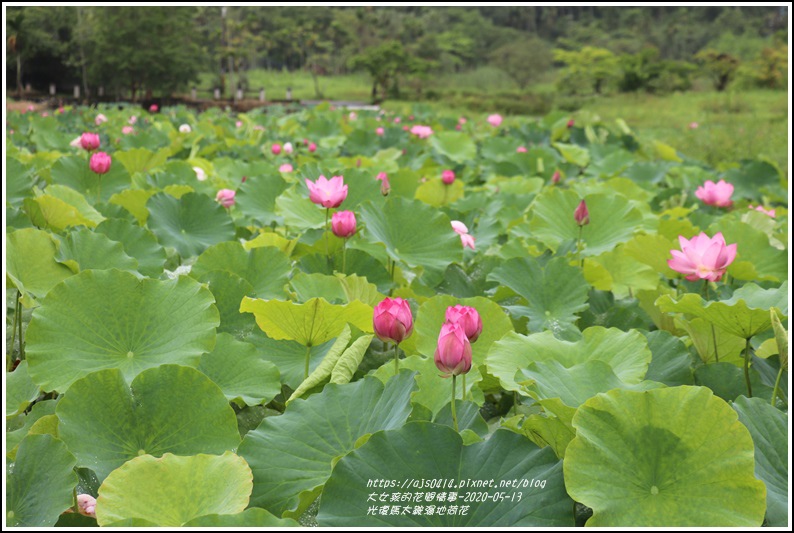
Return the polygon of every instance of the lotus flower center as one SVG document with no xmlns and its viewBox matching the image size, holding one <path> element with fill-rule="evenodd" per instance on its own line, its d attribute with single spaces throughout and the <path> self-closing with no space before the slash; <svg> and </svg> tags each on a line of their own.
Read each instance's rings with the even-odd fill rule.
<svg viewBox="0 0 794 533">
<path fill-rule="evenodd" d="M 658 495 L 659 491 L 659 490 L 656 486 L 652 486 L 650 491 L 652 495 Z"/>
<path fill-rule="evenodd" d="M 706 266 L 700 265 L 697 269 L 697 273 L 701 276 L 705 276 L 711 273 L 712 269 Z"/>
</svg>

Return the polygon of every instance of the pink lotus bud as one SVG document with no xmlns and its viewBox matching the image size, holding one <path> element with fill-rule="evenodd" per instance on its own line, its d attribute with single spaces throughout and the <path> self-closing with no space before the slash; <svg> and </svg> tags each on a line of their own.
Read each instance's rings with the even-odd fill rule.
<svg viewBox="0 0 794 533">
<path fill-rule="evenodd" d="M 353 111 L 351 111 L 348 116 L 349 120 L 354 121 L 357 119 L 357 114 Z"/>
<path fill-rule="evenodd" d="M 707 205 L 722 207 L 730 207 L 733 203 L 730 198 L 734 190 L 734 186 L 722 180 L 716 183 L 708 179 L 705 183 L 696 190 L 695 195 Z"/>
<path fill-rule="evenodd" d="M 105 122 L 109 121 L 108 120 L 106 116 L 100 113 L 96 116 L 95 120 L 95 124 L 98 126 Z"/>
<path fill-rule="evenodd" d="M 410 130 L 411 133 L 418 136 L 420 138 L 426 138 L 433 134 L 432 129 L 428 126 L 418 125 L 414 125 Z"/>
<path fill-rule="evenodd" d="M 97 152 L 92 155 L 90 159 L 89 166 L 92 171 L 97 174 L 103 174 L 107 173 L 110 169 L 112 160 L 110 155 L 104 152 Z"/>
<path fill-rule="evenodd" d="M 204 181 L 208 178 L 207 177 L 205 172 L 201 167 L 195 166 L 193 167 L 192 167 L 196 175 L 198 181 Z"/>
<path fill-rule="evenodd" d="M 316 151 L 317 149 L 317 145 L 315 144 L 317 143 L 311 142 L 308 147 L 308 151 L 312 153 Z"/>
<path fill-rule="evenodd" d="M 461 116 L 458 121 L 459 124 L 462 125 L 466 123 L 467 121 L 467 119 L 465 117 Z"/>
<path fill-rule="evenodd" d="M 245 183 L 247 180 L 247 176 L 242 176 L 241 181 L 241 183 Z"/>
<path fill-rule="evenodd" d="M 126 126 L 123 126 L 121 132 L 125 135 L 133 134 L 134 133 L 134 129 L 133 126 L 128 125 L 124 125 Z"/>
<path fill-rule="evenodd" d="M 462 130 L 462 126 L 459 124 L 458 124 L 455 126 L 455 130 L 460 131 Z"/>
<path fill-rule="evenodd" d="M 304 138 L 302 142 L 303 142 L 304 145 L 308 145 L 309 144 L 309 140 L 305 138 Z"/>
<path fill-rule="evenodd" d="M 384 342 L 390 341 L 398 344 L 411 335 L 413 330 L 413 319 L 410 307 L 407 301 L 400 298 L 386 298 L 374 308 L 373 319 L 374 332 L 379 339 Z"/>
<path fill-rule="evenodd" d="M 449 169 L 447 169 L 442 172 L 442 180 L 445 185 L 451 185 L 455 180 L 455 172 Z"/>
<path fill-rule="evenodd" d="M 29 112 L 33 112 L 35 109 L 36 108 L 32 105 L 28 105 L 27 110 Z"/>
<path fill-rule="evenodd" d="M 288 173 L 294 171 L 293 166 L 289 163 L 284 163 L 279 167 L 279 171 L 284 173 Z"/>
<path fill-rule="evenodd" d="M 58 108 L 56 112 L 58 113 L 56 114 L 63 114 L 65 112 L 65 108 L 62 106 Z"/>
<path fill-rule="evenodd" d="M 384 172 L 380 172 L 376 177 L 377 180 L 381 181 L 381 194 L 386 197 L 390 191 L 390 183 L 387 174 Z"/>
<path fill-rule="evenodd" d="M 152 104 L 151 106 L 150 104 L 149 111 L 152 113 L 157 113 L 159 109 L 159 106 L 156 104 Z"/>
<path fill-rule="evenodd" d="M 224 208 L 229 208 L 235 204 L 235 191 L 228 189 L 220 189 L 216 195 L 216 199 Z"/>
<path fill-rule="evenodd" d="M 483 328 L 482 320 L 476 309 L 472 307 L 459 305 L 456 305 L 447 309 L 445 317 L 446 321 L 455 324 L 461 325 L 469 341 L 473 344 L 479 337 Z"/>
<path fill-rule="evenodd" d="M 487 121 L 490 124 L 494 127 L 498 127 L 502 122 L 503 121 L 503 117 L 501 115 L 497 114 L 493 114 L 488 116 Z"/>
<path fill-rule="evenodd" d="M 561 173 L 559 170 L 555 170 L 555 171 L 552 176 L 551 181 L 553 184 L 557 184 L 560 182 L 561 178 Z"/>
<path fill-rule="evenodd" d="M 355 214 L 351 211 L 340 211 L 333 214 L 331 224 L 334 235 L 341 238 L 348 238 L 356 233 L 356 221 Z"/>
<path fill-rule="evenodd" d="M 281 152 L 282 148 L 280 144 L 276 143 L 274 143 L 271 148 L 272 153 L 275 155 L 279 155 Z"/>
<path fill-rule="evenodd" d="M 403 131 L 410 131 L 410 129 L 408 125 L 404 125 L 403 127 Z"/>
<path fill-rule="evenodd" d="M 760 205 L 754 208 L 753 208 L 752 204 L 747 207 L 750 209 L 755 209 L 755 210 L 763 213 L 773 218 L 776 216 L 775 213 L 775 209 L 766 210 L 763 206 Z"/>
<path fill-rule="evenodd" d="M 527 151 L 527 149 L 524 145 L 517 147 L 516 152 L 519 153 L 526 153 Z"/>
<path fill-rule="evenodd" d="M 235 122 L 236 129 L 237 128 L 241 128 L 243 126 L 243 122 L 239 120 Z"/>
<path fill-rule="evenodd" d="M 457 220 L 452 220 L 451 225 L 454 231 L 460 235 L 468 234 L 468 229 L 466 225 L 462 222 Z"/>
<path fill-rule="evenodd" d="M 293 145 L 289 142 L 288 142 L 284 144 L 283 149 L 286 154 L 292 154 L 293 152 Z"/>
<path fill-rule="evenodd" d="M 699 279 L 706 279 L 710 281 L 719 281 L 724 274 L 728 266 L 734 261 L 737 251 L 737 244 L 726 245 L 724 238 L 721 232 L 710 238 L 703 232 L 689 240 L 679 235 L 681 251 L 671 250 L 672 259 L 668 260 L 668 264 L 671 269 L 686 275 L 686 280 L 695 281 Z"/>
<path fill-rule="evenodd" d="M 190 133 L 192 130 L 190 125 L 186 124 L 183 124 L 179 126 L 179 132 L 182 133 Z"/>
<path fill-rule="evenodd" d="M 344 184 L 343 176 L 334 176 L 329 180 L 321 175 L 315 183 L 305 178 L 305 182 L 309 190 L 311 202 L 326 208 L 336 208 L 344 201 L 348 193 L 348 186 Z"/>
<path fill-rule="evenodd" d="M 443 377 L 455 376 L 469 372 L 472 365 L 472 350 L 470 342 L 463 328 L 460 324 L 445 322 L 441 328 L 438 339 L 437 348 L 434 354 L 434 361 L 437 367 L 444 375 Z"/>
<path fill-rule="evenodd" d="M 138 117 L 133 115 L 129 118 L 128 122 L 130 125 L 134 125 L 137 122 L 138 118 Z"/>
<path fill-rule="evenodd" d="M 80 494 L 76 497 L 78 508 L 78 513 L 90 517 L 96 517 L 95 509 L 96 507 L 96 499 L 89 494 Z"/>
<path fill-rule="evenodd" d="M 395 117 L 393 122 L 396 124 L 399 124 L 401 121 L 400 117 Z"/>
<path fill-rule="evenodd" d="M 376 128 L 376 135 L 381 136 L 383 136 L 385 132 L 385 131 L 383 127 L 380 127 Z"/>
<path fill-rule="evenodd" d="M 92 151 L 100 147 L 100 139 L 98 134 L 86 132 L 81 135 L 80 140 L 80 145 L 83 149 L 88 151 Z"/>
<path fill-rule="evenodd" d="M 692 130 L 697 129 L 699 126 L 700 125 L 696 122 L 692 122 L 687 126 Z"/>
<path fill-rule="evenodd" d="M 589 212 L 585 200 L 582 200 L 575 210 L 574 212 L 574 216 L 576 223 L 580 226 L 586 225 L 590 223 Z"/>
<path fill-rule="evenodd" d="M 574 119 L 570 119 L 566 124 L 567 128 L 571 128 L 573 127 L 575 123 Z"/>
<path fill-rule="evenodd" d="M 461 234 L 460 237 L 463 248 L 469 248 L 475 251 L 475 240 L 473 236 L 469 234 Z"/>
</svg>

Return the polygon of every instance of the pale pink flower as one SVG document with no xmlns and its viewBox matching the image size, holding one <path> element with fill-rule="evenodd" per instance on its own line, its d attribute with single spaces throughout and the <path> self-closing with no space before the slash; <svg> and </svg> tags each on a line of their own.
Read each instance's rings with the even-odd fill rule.
<svg viewBox="0 0 794 533">
<path fill-rule="evenodd" d="M 133 134 L 134 133 L 134 129 L 133 126 L 128 125 L 124 125 L 126 126 L 123 126 L 121 132 L 125 135 Z"/>
<path fill-rule="evenodd" d="M 466 123 L 467 121 L 467 119 L 465 117 L 461 116 L 458 121 L 459 124 L 461 125 Z"/>
<path fill-rule="evenodd" d="M 293 166 L 289 163 L 284 163 L 279 167 L 279 171 L 284 173 L 288 173 L 294 171 Z"/>
<path fill-rule="evenodd" d="M 128 122 L 130 125 L 134 125 L 137 122 L 138 118 L 138 117 L 134 115 L 129 118 Z"/>
<path fill-rule="evenodd" d="M 182 133 L 190 133 L 192 130 L 190 125 L 186 124 L 183 124 L 179 126 L 179 132 Z"/>
<path fill-rule="evenodd" d="M 235 123 L 236 128 L 241 128 L 243 126 L 243 122 L 239 120 Z"/>
<path fill-rule="evenodd" d="M 381 136 L 383 136 L 385 132 L 385 131 L 383 127 L 380 127 L 376 128 L 376 135 Z"/>
<path fill-rule="evenodd" d="M 293 145 L 290 143 L 292 142 L 288 142 L 283 145 L 283 149 L 286 154 L 290 154 L 293 153 Z"/>
<path fill-rule="evenodd" d="M 354 121 L 357 119 L 357 114 L 353 111 L 351 111 L 348 116 L 349 120 Z"/>
<path fill-rule="evenodd" d="M 336 208 L 344 201 L 348 193 L 348 186 L 344 184 L 343 176 L 334 176 L 329 180 L 321 174 L 315 183 L 305 178 L 305 182 L 309 190 L 311 202 L 326 208 Z"/>
<path fill-rule="evenodd" d="M 460 235 L 467 234 L 468 234 L 468 229 L 466 225 L 462 222 L 457 220 L 452 220 L 451 225 L 454 231 Z"/>
<path fill-rule="evenodd" d="M 77 148 L 81 148 L 81 140 L 82 136 L 79 136 L 70 142 L 70 146 Z"/>
<path fill-rule="evenodd" d="M 502 122 L 503 121 L 503 117 L 501 115 L 497 114 L 493 114 L 488 116 L 487 121 L 490 124 L 494 127 L 498 127 Z"/>
<path fill-rule="evenodd" d="M 400 117 L 395 117 L 394 119 L 394 123 L 397 124 L 399 124 L 401 121 Z"/>
<path fill-rule="evenodd" d="M 692 130 L 697 129 L 699 126 L 700 125 L 696 122 L 692 122 L 687 126 Z"/>
<path fill-rule="evenodd" d="M 387 174 L 384 172 L 379 172 L 375 179 L 381 181 L 381 192 L 383 196 L 387 196 L 390 191 L 390 183 Z"/>
<path fill-rule="evenodd" d="M 722 232 L 717 233 L 712 239 L 702 232 L 689 240 L 679 235 L 681 250 L 671 250 L 672 259 L 668 260 L 668 264 L 671 269 L 686 275 L 686 279 L 690 281 L 696 281 L 700 279 L 706 279 L 710 281 L 720 281 L 728 266 L 734 261 L 737 251 L 737 244 L 726 245 Z"/>
<path fill-rule="evenodd" d="M 108 121 L 107 117 L 105 115 L 100 113 L 96 116 L 95 120 L 95 124 L 98 126 L 102 124 L 103 123 Z"/>
<path fill-rule="evenodd" d="M 467 247 L 473 250 L 475 250 L 475 240 L 473 236 L 469 234 L 464 234 L 460 235 L 462 245 L 465 249 Z"/>
<path fill-rule="evenodd" d="M 229 208 L 235 204 L 235 191 L 228 189 L 222 189 L 217 192 L 216 199 L 224 208 Z"/>
<path fill-rule="evenodd" d="M 752 205 L 749 205 L 748 208 L 751 209 L 761 212 L 773 218 L 776 216 L 775 209 L 770 209 L 768 210 L 764 208 L 764 207 L 760 205 L 754 208 L 753 207 Z"/>
<path fill-rule="evenodd" d="M 78 513 L 90 517 L 96 517 L 96 499 L 89 494 L 80 494 L 76 497 L 78 508 Z"/>
<path fill-rule="evenodd" d="M 527 151 L 527 149 L 524 145 L 517 147 L 516 152 L 519 153 L 526 153 Z"/>
<path fill-rule="evenodd" d="M 734 190 L 734 186 L 722 180 L 716 183 L 708 179 L 703 185 L 697 188 L 695 195 L 706 204 L 719 207 L 730 207 L 733 203 L 730 198 Z"/>
<path fill-rule="evenodd" d="M 193 167 L 192 167 L 196 175 L 198 181 L 204 181 L 208 178 L 207 177 L 205 172 L 201 167 L 195 166 Z"/>
<path fill-rule="evenodd" d="M 426 138 L 433 134 L 432 129 L 428 126 L 419 125 L 415 125 L 410 129 L 410 133 L 416 135 L 420 138 Z"/>
</svg>

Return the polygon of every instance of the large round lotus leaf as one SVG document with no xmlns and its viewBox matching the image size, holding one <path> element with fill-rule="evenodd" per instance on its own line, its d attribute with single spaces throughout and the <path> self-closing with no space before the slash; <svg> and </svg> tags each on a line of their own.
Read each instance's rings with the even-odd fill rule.
<svg viewBox="0 0 794 533">
<path fill-rule="evenodd" d="M 173 247 L 184 258 L 197 256 L 210 246 L 217 243 L 233 239 L 235 232 L 232 220 L 224 208 L 208 196 L 197 193 L 188 193 L 178 199 L 166 193 L 157 193 L 148 200 L 147 205 L 149 211 L 148 226 L 164 246 Z"/>
<path fill-rule="evenodd" d="M 291 519 L 282 519 L 261 508 L 249 508 L 240 513 L 234 514 L 209 514 L 191 520 L 185 524 L 186 527 L 221 528 L 262 527 L 274 528 L 299 527 L 299 523 Z"/>
<path fill-rule="evenodd" d="M 146 224 L 149 214 L 146 205 L 149 199 L 159 191 L 152 189 L 127 189 L 114 195 L 109 201 L 110 204 L 122 207 L 135 217 L 139 224 Z"/>
<path fill-rule="evenodd" d="M 307 348 L 295 341 L 271 339 L 258 329 L 254 329 L 253 334 L 245 338 L 245 341 L 254 345 L 264 360 L 272 362 L 279 369 L 281 381 L 286 385 L 295 390 L 306 377 L 305 364 Z M 314 371 L 324 359 L 335 341 L 332 339 L 322 344 L 313 346 L 308 348 L 309 354 L 309 372 Z"/>
<path fill-rule="evenodd" d="M 398 197 L 390 197 L 383 207 L 366 201 L 360 208 L 360 217 L 366 228 L 365 239 L 371 242 L 384 244 L 391 259 L 403 261 L 410 267 L 423 267 L 430 270 L 445 270 L 450 263 L 461 262 L 463 256 L 460 238 L 452 229 L 449 218 L 440 211 L 421 202 Z"/>
<path fill-rule="evenodd" d="M 22 440 L 29 435 L 32 428 L 40 419 L 54 414 L 57 400 L 47 400 L 34 403 L 29 411 L 12 418 L 7 419 L 5 438 L 5 446 L 7 459 L 13 460 L 16 455 L 18 447 Z"/>
<path fill-rule="evenodd" d="M 146 148 L 135 148 L 129 150 L 117 152 L 114 155 L 115 159 L 125 167 L 129 174 L 142 173 L 147 173 L 158 167 L 162 166 L 167 160 L 171 152 L 167 149 L 160 149 L 156 153 Z"/>
<path fill-rule="evenodd" d="M 104 216 L 92 206 L 84 195 L 72 188 L 61 185 L 50 185 L 45 190 L 46 194 L 55 198 L 59 199 L 75 208 L 80 215 L 90 222 L 89 226 L 93 227 L 104 220 Z"/>
<path fill-rule="evenodd" d="M 271 174 L 260 174 L 253 176 L 248 176 L 245 182 L 241 184 L 235 196 L 235 205 L 243 214 L 252 219 L 262 227 L 279 221 L 275 213 L 275 199 L 287 188 L 287 183 L 279 174 L 273 173 Z"/>
<path fill-rule="evenodd" d="M 659 284 L 659 275 L 650 267 L 628 255 L 620 245 L 616 250 L 603 253 L 595 258 L 588 258 L 584 260 L 583 274 L 588 283 L 598 290 L 611 291 L 615 298 L 621 299 L 629 297 L 634 292 L 641 290 L 654 290 Z"/>
<path fill-rule="evenodd" d="M 103 234 L 113 241 L 120 242 L 126 254 L 136 259 L 138 263 L 138 271 L 142 274 L 149 277 L 156 277 L 162 274 L 166 258 L 166 252 L 150 231 L 126 220 L 114 218 L 105 220 L 95 228 L 95 232 Z"/>
<path fill-rule="evenodd" d="M 310 201 L 305 185 L 297 185 L 286 190 L 275 200 L 276 210 L 275 208 L 276 215 L 282 218 L 285 227 L 294 228 L 303 231 L 309 229 L 315 229 L 325 227 L 326 209 L 319 207 Z"/>
<path fill-rule="evenodd" d="M 447 157 L 451 160 L 457 163 L 462 163 L 474 159 L 477 154 L 477 147 L 475 143 L 469 135 L 458 132 L 440 132 L 431 136 L 429 140 L 431 146 L 439 153 Z"/>
<path fill-rule="evenodd" d="M 34 401 L 39 395 L 39 388 L 31 379 L 28 372 L 27 361 L 22 361 L 13 372 L 6 372 L 6 389 L 5 416 L 8 418 L 16 415 L 24 411 L 30 403 Z"/>
<path fill-rule="evenodd" d="M 748 398 L 741 396 L 733 403 L 733 407 L 737 412 L 740 420 L 749 430 L 755 446 L 755 474 L 765 483 L 767 490 L 767 508 L 766 513 L 767 525 L 773 527 L 786 527 L 789 521 L 788 488 L 788 436 L 787 427 L 788 423 L 786 415 L 760 398 Z"/>
<path fill-rule="evenodd" d="M 50 234 L 44 231 L 32 228 L 25 228 L 6 234 L 6 275 L 13 285 L 22 292 L 38 298 L 43 297 L 53 286 L 74 274 L 69 268 L 55 261 L 55 255 L 57 251 L 56 242 Z"/>
<path fill-rule="evenodd" d="M 96 508 L 97 522 L 101 527 L 126 519 L 143 519 L 159 526 L 177 527 L 203 515 L 214 514 L 234 514 L 242 512 L 247 506 L 252 487 L 252 476 L 250 468 L 242 458 L 229 451 L 220 456 L 200 454 L 186 457 L 177 456 L 169 453 L 158 459 L 148 454 L 134 458 L 112 472 L 99 488 Z"/>
<path fill-rule="evenodd" d="M 542 361 L 555 360 L 567 368 L 591 360 L 606 362 L 620 380 L 630 385 L 639 383 L 645 375 L 651 358 L 646 339 L 637 331 L 624 332 L 615 328 L 591 327 L 584 331 L 581 340 L 575 342 L 563 341 L 556 338 L 551 331 L 525 336 L 515 333 L 509 333 L 499 341 L 494 343 L 485 360 L 489 373 L 499 378 L 504 389 L 521 392 L 522 388 L 515 380 L 517 370 L 527 368 L 533 361 Z"/>
<path fill-rule="evenodd" d="M 218 333 L 227 332 L 242 337 L 250 334 L 256 326 L 254 317 L 246 313 L 241 313 L 239 309 L 242 299 L 253 295 L 254 289 L 247 281 L 228 271 L 215 270 L 205 272 L 198 276 L 193 276 L 201 282 L 205 283 L 215 298 L 215 305 L 218 309 L 220 316 L 220 325 L 217 329 Z"/>
<path fill-rule="evenodd" d="M 54 231 L 59 232 L 66 228 L 80 226 L 95 227 L 97 222 L 91 220 L 82 215 L 76 207 L 59 198 L 47 194 L 43 194 L 34 198 L 26 198 L 23 202 L 23 208 L 28 217 L 33 224 L 38 227 L 44 227 Z"/>
<path fill-rule="evenodd" d="M 80 156 L 61 157 L 53 164 L 51 172 L 52 183 L 67 186 L 81 193 L 91 202 L 96 203 L 101 192 L 101 202 L 106 202 L 115 194 L 130 188 L 131 183 L 129 173 L 119 161 L 114 161 L 108 173 L 100 176 L 91 171 L 89 165 L 89 155 Z M 117 154 L 112 155 L 116 158 Z"/>
<path fill-rule="evenodd" d="M 727 403 L 715 397 L 708 388 L 682 386 L 641 392 L 615 390 L 592 398 L 580 407 L 572 420 L 578 434 L 567 448 L 564 466 L 565 484 L 571 497 L 593 509 L 594 513 L 586 525 L 601 527 L 757 527 L 762 523 L 766 506 L 766 491 L 763 483 L 754 477 L 753 444 L 750 434 Z"/>
<path fill-rule="evenodd" d="M 126 254 L 122 244 L 111 240 L 103 234 L 86 229 L 78 229 L 61 238 L 59 250 L 55 257 L 57 261 L 68 266 L 76 273 L 85 270 L 105 270 L 114 268 L 130 272 L 137 273 L 138 261 Z"/>
<path fill-rule="evenodd" d="M 97 372 L 75 382 L 61 400 L 56 411 L 59 421 L 59 435 L 77 457 L 79 465 L 93 470 L 99 479 L 103 479 L 113 470 L 132 458 L 145 454 L 159 456 L 165 453 L 188 455 L 199 453 L 222 453 L 237 446 L 239 439 L 235 414 L 220 388 L 206 376 L 192 368 L 175 365 L 163 365 L 141 373 L 128 386 L 119 370 L 114 369 Z"/>
<path fill-rule="evenodd" d="M 624 196 L 617 194 L 592 194 L 585 198 L 590 217 L 590 223 L 583 227 L 582 234 L 583 247 L 581 256 L 595 256 L 612 249 L 618 244 L 629 240 L 636 229 L 642 225 L 643 217 Z M 574 212 L 582 198 L 575 192 L 554 187 L 543 192 L 536 198 L 531 207 L 532 217 L 530 225 L 534 238 L 542 242 L 554 252 L 565 242 L 575 243 L 579 233 L 579 227 L 574 218 Z"/>
<path fill-rule="evenodd" d="M 339 527 L 361 526 L 374 527 L 394 526 L 407 527 L 542 527 L 573 526 L 573 501 L 566 495 L 561 463 L 550 449 L 541 449 L 524 437 L 505 430 L 497 432 L 487 441 L 464 446 L 461 437 L 451 428 L 425 422 L 412 422 L 397 430 L 378 432 L 359 448 L 340 460 L 323 491 L 318 520 L 320 526 Z M 423 488 L 418 484 L 425 480 L 441 480 L 445 485 Z M 396 482 L 396 486 L 372 485 L 379 482 Z"/>
<path fill-rule="evenodd" d="M 642 332 L 647 339 L 649 348 L 653 355 L 644 379 L 663 383 L 668 386 L 693 385 L 693 377 L 689 352 L 686 346 L 680 338 L 674 336 L 666 331 L 658 330 L 651 332 Z"/>
<path fill-rule="evenodd" d="M 788 282 L 784 282 L 778 289 L 763 289 L 750 282 L 734 292 L 730 299 L 719 301 L 707 301 L 697 294 L 687 293 L 677 300 L 669 295 L 662 295 L 655 304 L 664 312 L 676 312 L 702 318 L 722 329 L 741 338 L 747 339 L 771 327 L 770 309 L 777 308 L 784 317 L 788 314 Z"/>
<path fill-rule="evenodd" d="M 7 463 L 6 480 L 6 508 L 5 524 L 10 527 L 53 527 L 61 514 L 73 504 L 72 492 L 78 481 L 77 476 L 74 472 L 75 459 L 63 442 L 48 435 L 30 435 L 21 442 L 13 464 Z"/>
<path fill-rule="evenodd" d="M 211 293 L 196 281 L 183 276 L 175 280 L 138 279 L 132 274 L 115 270 L 85 271 L 66 280 L 51 290 L 34 312 L 26 337 L 26 351 L 31 378 L 45 390 L 65 391 L 71 383 L 93 371 L 110 368 L 119 368 L 129 381 L 141 371 L 165 363 L 196 365 L 201 354 L 212 349 L 219 318 Z"/>
<path fill-rule="evenodd" d="M 538 332 L 546 329 L 557 331 L 569 328 L 578 318 L 576 314 L 588 308 L 587 299 L 589 287 L 582 274 L 580 269 L 569 265 L 565 258 L 555 258 L 542 267 L 536 259 L 527 257 L 510 259 L 487 275 L 488 281 L 495 281 L 508 287 L 527 300 L 527 306 L 513 306 L 512 310 L 518 314 L 529 318 L 529 331 Z"/>
<path fill-rule="evenodd" d="M 284 287 L 287 283 L 291 267 L 290 259 L 280 250 L 274 247 L 257 247 L 247 251 L 239 242 L 223 242 L 209 248 L 201 254 L 191 269 L 191 276 L 200 276 L 207 271 L 220 270 L 231 272 L 251 284 L 257 297 L 264 298 L 285 298 Z"/>
<path fill-rule="evenodd" d="M 32 195 L 32 188 L 34 183 L 32 177 L 33 173 L 33 168 L 24 164 L 17 159 L 10 156 L 6 158 L 6 171 L 5 194 L 6 202 L 14 206 L 19 207 L 23 199 Z"/>
<path fill-rule="evenodd" d="M 254 475 L 254 489 L 250 505 L 264 508 L 279 516 L 297 517 L 315 499 L 330 475 L 336 460 L 353 450 L 358 440 L 379 430 L 398 428 L 404 424 L 411 410 L 409 397 L 414 387 L 413 373 L 403 372 L 385 386 L 376 378 L 365 378 L 359 381 L 343 385 L 328 384 L 322 392 L 308 398 L 294 400 L 282 416 L 266 418 L 258 428 L 247 433 L 238 450 L 252 468 Z"/>
<path fill-rule="evenodd" d="M 213 351 L 202 356 L 198 369 L 206 375 L 219 386 L 228 400 L 233 401 L 239 400 L 248 405 L 266 404 L 281 392 L 281 386 L 279 372 L 274 364 L 263 359 L 252 344 L 235 340 L 232 336 L 226 333 L 220 333 L 217 338 L 217 342 Z"/>
</svg>

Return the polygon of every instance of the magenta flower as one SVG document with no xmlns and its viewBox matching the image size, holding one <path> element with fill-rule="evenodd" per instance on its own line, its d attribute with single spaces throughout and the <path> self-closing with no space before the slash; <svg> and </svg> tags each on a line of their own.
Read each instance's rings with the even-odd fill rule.
<svg viewBox="0 0 794 533">
<path fill-rule="evenodd" d="M 503 117 L 501 115 L 497 114 L 488 115 L 487 122 L 494 127 L 498 127 L 502 122 L 503 121 Z"/>
<path fill-rule="evenodd" d="M 456 305 L 452 307 L 448 307 L 445 316 L 447 322 L 458 324 L 462 326 L 469 341 L 473 344 L 479 337 L 483 328 L 482 320 L 479 314 L 475 308 L 468 306 Z"/>
<path fill-rule="evenodd" d="M 382 181 L 380 186 L 381 190 L 381 194 L 384 196 L 388 195 L 390 191 L 390 183 L 387 175 L 385 172 L 381 172 L 376 176 L 376 180 Z"/>
<path fill-rule="evenodd" d="M 112 161 L 111 156 L 104 152 L 95 152 L 91 157 L 89 162 L 89 166 L 92 171 L 97 174 L 103 174 L 107 173 L 110 169 Z"/>
<path fill-rule="evenodd" d="M 83 149 L 88 151 L 92 151 L 100 147 L 100 139 L 98 134 L 86 132 L 81 135 L 80 140 L 80 145 Z"/>
<path fill-rule="evenodd" d="M 312 153 L 316 151 L 317 149 L 317 145 L 313 142 L 311 142 L 308 146 L 308 151 Z"/>
<path fill-rule="evenodd" d="M 722 232 L 716 234 L 713 238 L 709 238 L 705 233 L 701 233 L 689 240 L 679 235 L 681 250 L 671 250 L 672 259 L 668 260 L 668 264 L 671 269 L 686 275 L 686 280 L 695 281 L 699 279 L 706 279 L 710 281 L 720 281 L 728 266 L 734 261 L 737 251 L 737 244 L 726 245 Z"/>
<path fill-rule="evenodd" d="M 574 119 L 569 119 L 566 125 L 568 129 L 573 127 L 575 123 Z"/>
<path fill-rule="evenodd" d="M 334 235 L 341 238 L 348 238 L 356 233 L 356 221 L 355 214 L 351 211 L 340 211 L 333 214 L 331 224 Z"/>
<path fill-rule="evenodd" d="M 407 301 L 400 298 L 389 298 L 387 297 L 374 308 L 373 319 L 373 326 L 375 334 L 381 341 L 385 342 L 390 341 L 398 344 L 411 335 L 413 330 L 413 318 L 410 307 Z"/>
<path fill-rule="evenodd" d="M 152 113 L 157 113 L 159 110 L 159 106 L 156 104 L 151 104 L 149 108 L 149 111 Z"/>
<path fill-rule="evenodd" d="M 716 183 L 708 179 L 703 185 L 697 188 L 695 195 L 707 205 L 722 207 L 730 207 L 733 203 L 730 198 L 734 190 L 734 186 L 722 180 Z"/>
<path fill-rule="evenodd" d="M 555 170 L 555 171 L 552 176 L 551 181 L 554 185 L 560 182 L 561 178 L 561 173 L 559 170 Z"/>
<path fill-rule="evenodd" d="M 470 342 L 463 328 L 460 324 L 445 322 L 441 328 L 438 339 L 437 348 L 434 354 L 434 361 L 439 371 L 444 373 L 444 377 L 455 376 L 469 372 L 472 365 L 472 350 Z"/>
<path fill-rule="evenodd" d="M 344 184 L 343 176 L 334 176 L 329 180 L 321 175 L 315 183 L 307 179 L 305 181 L 310 193 L 310 200 L 314 203 L 322 206 L 326 208 L 336 208 L 344 201 L 348 193 L 348 186 Z"/>
<path fill-rule="evenodd" d="M 380 127 L 376 128 L 376 135 L 381 136 L 383 136 L 385 132 L 385 131 L 383 127 Z"/>
<path fill-rule="evenodd" d="M 229 208 L 235 204 L 235 191 L 228 189 L 222 189 L 218 191 L 216 197 L 216 201 L 220 203 L 224 208 Z"/>
<path fill-rule="evenodd" d="M 271 150 L 274 155 L 279 155 L 281 152 L 282 148 L 280 144 L 276 143 L 272 145 Z"/>
<path fill-rule="evenodd" d="M 764 207 L 760 205 L 754 208 L 753 207 L 752 205 L 749 205 L 748 208 L 751 209 L 761 212 L 773 218 L 776 216 L 775 209 L 770 209 L 768 210 L 764 208 Z"/>
<path fill-rule="evenodd" d="M 519 153 L 526 153 L 527 151 L 527 149 L 524 145 L 517 147 L 516 152 Z"/>
<path fill-rule="evenodd" d="M 574 216 L 576 223 L 580 226 L 586 225 L 590 223 L 589 212 L 585 200 L 582 200 L 575 210 L 574 212 Z"/>
<path fill-rule="evenodd" d="M 455 174 L 453 170 L 447 169 L 442 172 L 442 180 L 445 185 L 451 185 L 455 180 Z"/>
<path fill-rule="evenodd" d="M 426 138 L 432 135 L 433 133 L 432 129 L 428 126 L 416 125 L 410 128 L 410 133 L 415 135 L 422 139 Z"/>
<path fill-rule="evenodd" d="M 463 248 L 469 247 L 473 250 L 475 249 L 475 240 L 473 236 L 468 233 L 468 228 L 463 222 L 456 220 L 451 221 L 451 225 L 454 231 L 459 234 Z"/>
</svg>

